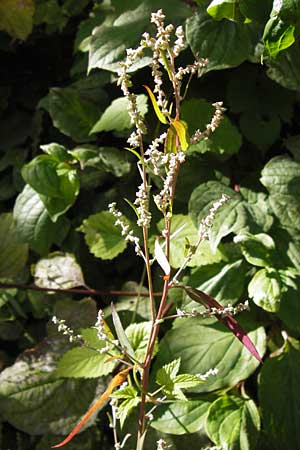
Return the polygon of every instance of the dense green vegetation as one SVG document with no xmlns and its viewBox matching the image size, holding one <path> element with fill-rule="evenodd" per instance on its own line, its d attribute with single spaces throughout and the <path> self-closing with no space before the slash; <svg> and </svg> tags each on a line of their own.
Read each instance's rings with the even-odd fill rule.
<svg viewBox="0 0 300 450">
<path fill-rule="evenodd" d="M 178 270 L 186 255 L 186 248 L 197 241 L 197 229 L 215 201 L 225 194 L 231 199 L 217 211 L 208 241 L 202 242 L 184 274 L 184 283 L 211 295 L 223 306 L 239 304 L 249 298 L 250 309 L 236 316 L 263 357 L 261 365 L 223 324 L 214 319 L 182 318 L 162 323 L 150 384 L 162 378 L 161 368 L 174 360 L 173 374 L 200 374 L 217 367 L 218 374 L 174 397 L 172 402 L 155 409 L 145 448 L 154 449 L 161 436 L 177 450 L 210 448 L 242 450 L 300 450 L 299 420 L 300 314 L 299 292 L 300 268 L 300 131 L 299 127 L 300 55 L 299 38 L 300 0 L 202 0 L 194 1 L 172 0 L 1 0 L 0 5 L 0 238 L 0 448 L 4 450 L 45 450 L 63 439 L 105 389 L 116 364 L 114 360 L 107 363 L 93 328 L 100 307 L 112 325 L 110 304 L 113 300 L 136 356 L 144 357 L 151 313 L 144 265 L 125 240 L 106 206 L 115 201 L 138 235 L 135 215 L 130 205 L 140 182 L 135 155 L 125 150 L 131 129 L 126 100 L 116 82 L 119 64 L 124 58 L 126 48 L 136 48 L 143 32 L 153 30 L 149 15 L 162 7 L 168 23 L 184 26 L 188 45 L 176 64 L 191 64 L 196 57 L 209 59 L 201 77 L 192 79 L 181 112 L 191 135 L 197 128 L 204 129 L 214 114 L 212 103 L 223 101 L 226 111 L 218 129 L 204 140 L 190 146 L 178 177 L 173 215 L 170 266 Z M 143 85 L 153 86 L 147 55 L 133 70 L 133 88 L 149 131 L 145 142 L 150 143 L 165 127 L 159 123 Z M 114 444 L 107 418 L 106 405 L 87 423 L 86 430 L 66 446 L 71 450 L 112 449 Z M 181 289 L 171 289 L 169 314 L 176 313 L 176 307 L 189 311 L 200 307 Z M 82 335 L 89 348 L 69 341 L 50 320 L 53 315 L 66 321 L 66 325 Z M 136 433 L 135 397 L 123 414 L 131 411 L 120 434 Z M 149 234 L 153 249 L 156 234 L 164 227 L 159 212 L 155 209 Z M 161 267 L 153 265 L 156 292 L 160 292 L 163 284 Z M 132 436 L 123 448 L 130 449 L 136 444 Z M 153 176 L 154 189 L 160 189 L 160 181 Z"/>
</svg>

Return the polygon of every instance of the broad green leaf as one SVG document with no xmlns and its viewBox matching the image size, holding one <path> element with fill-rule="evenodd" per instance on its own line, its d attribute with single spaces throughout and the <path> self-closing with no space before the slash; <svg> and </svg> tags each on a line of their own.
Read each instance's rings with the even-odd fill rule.
<svg viewBox="0 0 300 450">
<path fill-rule="evenodd" d="M 256 2 L 252 0 L 239 0 L 239 4 L 240 10 L 245 17 L 251 20 L 264 24 L 268 20 L 273 4 L 273 0 L 267 0 Z"/>
<path fill-rule="evenodd" d="M 69 350 L 65 353 L 59 361 L 56 373 L 59 377 L 70 378 L 96 378 L 111 373 L 117 362 L 107 362 L 108 356 L 106 353 L 100 354 L 98 350 L 85 347 L 77 347 Z M 104 347 L 107 342 L 102 341 Z"/>
<path fill-rule="evenodd" d="M 74 157 L 74 158 L 78 160 L 82 169 L 90 167 L 101 170 L 111 173 L 116 177 L 120 177 L 129 173 L 131 166 L 127 159 L 127 155 L 124 150 L 122 150 L 112 147 L 97 147 L 89 145 L 83 145 L 75 148 L 68 152 Z"/>
<path fill-rule="evenodd" d="M 66 345 L 55 339 L 50 339 L 46 342 L 42 343 L 37 347 L 25 353 L 11 366 L 1 372 L 0 379 L 0 412 L 3 418 L 16 428 L 32 435 L 41 435 L 45 433 L 61 434 L 69 432 L 94 399 L 96 393 L 97 381 L 93 380 L 69 380 L 55 377 L 53 373 L 56 367 L 56 361 L 66 349 Z"/>
<path fill-rule="evenodd" d="M 300 231 L 300 202 L 299 198 L 300 190 L 300 163 L 293 160 L 286 156 L 280 156 L 271 159 L 266 165 L 262 171 L 262 175 L 260 180 L 269 192 L 270 196 L 269 200 L 272 208 L 275 214 L 283 227 L 293 227 Z"/>
<path fill-rule="evenodd" d="M 218 128 L 206 139 L 204 139 L 198 143 L 190 146 L 189 151 L 190 152 L 196 151 L 200 153 L 205 153 L 211 151 L 220 154 L 230 154 L 237 153 L 242 143 L 242 139 L 240 134 L 236 128 L 224 114 L 223 117 Z M 203 99 L 197 99 L 195 98 L 182 103 L 182 117 L 188 124 L 190 136 L 198 129 L 205 131 L 207 124 L 211 122 L 215 109 L 210 103 Z"/>
<path fill-rule="evenodd" d="M 206 429 L 211 440 L 217 445 L 230 450 L 248 450 L 256 447 L 260 428 L 260 418 L 258 410 L 253 400 L 230 395 L 226 395 L 219 398 L 210 406 L 206 420 Z"/>
<path fill-rule="evenodd" d="M 214 0 L 208 5 L 207 11 L 213 18 L 218 20 L 223 19 L 227 19 L 235 21 L 242 21 L 243 17 L 240 10 L 239 5 L 239 0 Z"/>
<path fill-rule="evenodd" d="M 298 391 L 300 372 L 300 353 L 299 342 L 293 339 L 289 338 L 280 354 L 268 359 L 263 365 L 259 379 L 259 399 L 264 427 L 272 443 L 273 450 L 290 450 L 292 444 L 295 449 L 300 447 L 300 434 L 298 425 L 300 418 L 300 399 Z"/>
<path fill-rule="evenodd" d="M 27 260 L 28 252 L 28 245 L 21 242 L 11 213 L 2 213 L 0 216 L 0 234 L 1 238 L 0 245 L 0 278 L 13 278 L 24 268 Z"/>
<path fill-rule="evenodd" d="M 279 309 L 281 298 L 281 282 L 279 273 L 275 269 L 269 268 L 265 268 L 258 271 L 251 280 L 248 286 L 248 290 L 249 296 L 259 306 L 266 310 L 266 311 L 275 312 Z"/>
<path fill-rule="evenodd" d="M 217 181 L 209 181 L 198 186 L 192 193 L 189 203 L 189 209 L 191 217 L 197 227 L 207 216 L 213 204 L 221 198 L 223 193 L 230 198 L 222 207 L 217 210 L 209 236 L 212 249 L 215 251 L 222 238 L 231 233 L 237 233 L 243 231 L 248 231 L 254 233 L 262 231 L 268 231 L 273 221 L 272 217 L 268 212 L 268 206 L 266 202 L 266 195 L 262 193 L 258 193 L 245 189 L 241 189 L 240 192 L 236 192 L 230 188 Z"/>
<path fill-rule="evenodd" d="M 53 223 L 45 207 L 38 194 L 27 184 L 17 198 L 13 213 L 17 232 L 20 239 L 24 242 L 29 244 L 32 249 L 43 255 L 47 253 L 52 243 L 62 241 L 69 229 L 69 224 L 67 220 L 63 218 L 58 219 L 58 221 Z"/>
<path fill-rule="evenodd" d="M 198 232 L 189 215 L 176 214 L 172 216 L 171 231 L 170 256 L 170 265 L 174 268 L 180 268 L 185 259 L 186 255 L 187 239 L 189 244 L 190 245 L 196 245 L 198 238 Z M 207 241 L 202 241 L 199 246 L 195 254 L 187 266 L 193 267 L 218 262 L 223 258 L 222 253 L 217 249 L 215 253 L 213 253 Z M 161 232 L 165 226 L 163 218 L 157 225 L 158 228 Z"/>
<path fill-rule="evenodd" d="M 151 423 L 151 426 L 157 430 L 162 432 L 177 435 L 182 435 L 188 433 L 194 433 L 199 430 L 203 429 L 208 408 L 213 398 L 205 397 L 200 398 L 202 399 L 185 401 L 176 401 L 166 405 L 161 405 L 155 413 L 154 419 Z"/>
<path fill-rule="evenodd" d="M 65 162 L 69 159 L 68 153 L 65 147 L 59 144 L 55 143 L 49 143 L 51 144 L 41 145 L 41 149 L 47 154 L 51 156 L 56 160 L 59 162 Z"/>
<path fill-rule="evenodd" d="M 243 262 L 241 258 L 235 261 L 227 263 L 224 261 L 209 265 L 205 265 L 199 268 L 193 270 L 186 283 L 205 292 L 213 297 L 224 306 L 237 303 L 240 299 L 245 287 L 245 279 L 247 270 L 247 266 Z M 195 303 L 189 299 L 185 299 L 189 302 L 183 306 L 189 309 L 195 307 Z"/>
<path fill-rule="evenodd" d="M 140 323 L 135 323 L 130 325 L 126 328 L 125 332 L 131 345 L 133 349 L 137 359 L 142 362 L 145 358 L 148 345 L 150 337 L 151 327 L 151 322 L 144 322 Z M 157 343 L 154 349 L 154 355 L 157 351 Z"/>
<path fill-rule="evenodd" d="M 217 323 L 209 325 L 204 322 L 197 319 L 182 319 L 175 320 L 174 328 L 166 333 L 160 343 L 160 349 L 157 356 L 156 367 L 161 367 L 169 361 L 172 361 L 177 358 L 181 358 L 181 373 L 198 374 L 205 374 L 209 369 L 218 368 L 218 375 L 208 377 L 206 381 L 197 387 L 192 389 L 192 392 L 210 392 L 214 390 L 235 386 L 240 380 L 244 380 L 258 367 L 259 363 L 234 335 L 221 324 Z M 248 332 L 249 337 L 262 357 L 265 351 L 266 340 L 264 328 L 253 325 L 247 326 L 243 320 L 238 319 Z"/>
<path fill-rule="evenodd" d="M 66 324 L 74 330 L 83 334 L 85 340 L 87 340 L 87 330 L 81 330 L 95 325 L 97 318 L 97 305 L 94 299 L 88 298 L 84 298 L 81 300 L 73 300 L 62 295 L 57 300 L 58 292 L 57 294 L 52 295 L 53 301 L 56 299 L 54 307 L 54 315 L 60 319 L 65 320 Z M 48 332 L 50 336 L 61 334 L 57 329 L 57 325 L 53 325 L 52 321 L 48 323 Z"/>
<path fill-rule="evenodd" d="M 279 53 L 289 47 L 295 42 L 295 38 L 294 34 L 295 30 L 295 27 L 282 21 L 281 19 L 276 16 L 270 18 L 265 27 L 263 38 L 267 52 L 272 58 L 276 58 Z"/>
<path fill-rule="evenodd" d="M 74 255 L 61 252 L 55 252 L 40 260 L 32 267 L 32 271 L 36 285 L 44 288 L 67 289 L 73 288 L 79 286 L 84 286 L 85 284 L 81 268 L 76 261 Z"/>
<path fill-rule="evenodd" d="M 120 426 L 122 430 L 125 421 L 128 417 L 134 408 L 136 408 L 140 402 L 140 398 L 138 397 L 134 397 L 136 398 L 127 399 L 123 401 L 119 406 L 118 404 L 118 418 L 120 421 Z"/>
<path fill-rule="evenodd" d="M 121 131 L 127 129 L 133 126 L 131 122 L 130 116 L 128 112 L 128 99 L 125 97 L 121 97 L 112 101 L 111 105 L 104 111 L 100 118 L 95 124 L 89 133 L 91 134 L 103 131 L 112 131 L 110 130 Z M 147 98 L 145 94 L 141 94 L 136 97 L 137 103 L 137 108 L 142 117 L 147 113 L 148 109 L 147 102 Z"/>
<path fill-rule="evenodd" d="M 120 61 L 123 61 L 125 57 L 125 50 L 128 48 L 136 48 L 139 44 L 141 37 L 144 32 L 152 30 L 149 19 L 152 12 L 161 8 L 161 2 L 158 0 L 149 0 L 142 2 L 128 4 L 128 9 L 115 20 L 112 25 L 102 25 L 94 30 L 91 40 L 90 46 L 89 57 L 88 72 L 94 68 L 98 68 L 117 72 L 120 67 Z M 164 0 L 163 10 L 169 21 L 176 25 L 190 15 L 192 11 L 184 4 L 177 0 Z M 144 57 L 132 68 L 132 70 L 149 65 L 150 57 Z M 124 11 L 124 3 L 123 1 L 121 10 Z"/>
<path fill-rule="evenodd" d="M 200 10 L 191 18 L 187 20 L 187 25 L 186 32 L 187 40 L 195 56 L 199 55 L 203 58 L 208 58 L 208 64 L 206 67 L 206 71 L 215 70 L 219 70 L 237 66 L 246 60 L 250 55 L 252 51 L 252 47 L 250 35 L 250 25 L 245 25 L 227 20 L 217 21 L 204 11 Z M 223 45 L 226 41 L 226 46 Z"/>
<path fill-rule="evenodd" d="M 8 33 L 14 38 L 22 40 L 25 40 L 32 31 L 33 23 L 33 17 L 35 9 L 35 4 L 34 0 L 24 0 L 21 2 L 18 0 L 1 0 L 0 7 L 0 30 L 6 31 Z"/>
<path fill-rule="evenodd" d="M 121 346 L 122 346 L 129 356 L 130 356 L 135 359 L 137 358 L 134 350 L 125 332 L 123 325 L 117 312 L 112 302 L 111 306 L 113 323 L 114 324 L 114 328 Z"/>
<path fill-rule="evenodd" d="M 300 5 L 298 1 L 296 0 L 281 0 L 280 2 L 276 2 L 276 4 L 274 4 L 273 8 L 280 18 L 287 23 L 296 25 L 299 24 L 300 16 Z"/>
<path fill-rule="evenodd" d="M 263 115 L 260 113 L 243 113 L 240 118 L 240 128 L 247 140 L 255 145 L 262 150 L 265 150 L 272 146 L 280 137 L 281 123 L 279 118 L 273 114 L 269 115 Z"/>
<path fill-rule="evenodd" d="M 125 250 L 127 243 L 121 234 L 121 230 L 114 225 L 116 220 L 112 214 L 106 211 L 102 211 L 102 212 L 92 215 L 85 219 L 78 230 L 84 233 L 85 240 L 89 248 L 91 253 L 100 258 L 105 259 L 112 259 Z"/>
<path fill-rule="evenodd" d="M 297 290 L 290 288 L 283 292 L 281 296 L 280 307 L 276 314 L 283 322 L 286 327 L 297 332 L 297 335 L 300 331 L 300 324 L 299 320 L 300 310 L 299 294 L 298 289 Z M 298 283 L 299 286 L 299 280 Z"/>
<path fill-rule="evenodd" d="M 156 383 L 163 388 L 163 392 L 169 397 L 171 396 L 171 397 L 175 395 L 174 388 L 174 381 L 180 367 L 181 360 L 182 359 L 178 358 L 165 365 L 157 371 L 156 376 Z"/>
<path fill-rule="evenodd" d="M 271 59 L 266 61 L 268 68 L 267 73 L 268 77 L 278 83 L 282 86 L 288 89 L 299 91 L 300 89 L 300 50 L 298 45 L 294 45 L 289 48 L 277 56 L 276 60 Z"/>
<path fill-rule="evenodd" d="M 272 238 L 268 235 L 263 233 L 254 235 L 250 233 L 240 233 L 234 238 L 234 242 L 240 245 L 243 254 L 247 262 L 255 266 L 263 267 L 267 267 L 276 264 L 275 244 Z"/>
<path fill-rule="evenodd" d="M 71 88 L 51 88 L 48 95 L 41 100 L 39 104 L 39 108 L 44 108 L 50 115 L 54 126 L 60 130 L 64 134 L 71 137 L 76 142 L 85 142 L 95 139 L 89 135 L 90 131 L 99 117 L 100 111 L 93 102 L 81 97 L 79 92 L 75 89 Z"/>
</svg>

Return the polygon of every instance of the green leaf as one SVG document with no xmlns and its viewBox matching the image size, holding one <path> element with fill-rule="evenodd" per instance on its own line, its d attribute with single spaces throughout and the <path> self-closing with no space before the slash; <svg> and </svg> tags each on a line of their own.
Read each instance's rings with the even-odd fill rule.
<svg viewBox="0 0 300 450">
<path fill-rule="evenodd" d="M 113 304 L 111 304 L 112 316 L 114 327 L 119 341 L 121 346 L 122 346 L 129 356 L 130 356 L 134 359 L 138 359 L 133 348 L 128 338 L 121 321 L 119 316 Z"/>
<path fill-rule="evenodd" d="M 240 10 L 244 16 L 251 20 L 264 24 L 268 20 L 273 4 L 273 0 L 266 0 L 258 2 L 253 2 L 253 0 L 239 0 L 239 4 Z"/>
<path fill-rule="evenodd" d="M 28 255 L 28 245 L 21 242 L 19 238 L 15 224 L 11 213 L 2 213 L 0 216 L 0 234 L 1 238 L 0 245 L 0 278 L 12 278 L 19 274 L 19 273 L 25 266 Z"/>
<path fill-rule="evenodd" d="M 259 306 L 266 310 L 266 311 L 275 312 L 279 309 L 281 297 L 281 282 L 279 273 L 274 269 L 270 268 L 266 268 L 258 271 L 251 280 L 248 286 L 248 290 L 249 296 Z"/>
<path fill-rule="evenodd" d="M 152 328 L 151 322 L 144 322 L 140 323 L 135 323 L 128 326 L 125 331 L 127 337 L 134 351 L 135 356 L 138 360 L 142 362 L 145 358 L 151 331 L 151 326 Z M 157 351 L 157 342 L 154 349 L 154 355 Z"/>
<path fill-rule="evenodd" d="M 174 268 L 180 268 L 185 259 L 187 242 L 188 239 L 190 245 L 195 245 L 198 240 L 198 232 L 189 215 L 176 214 L 178 215 L 172 215 L 170 252 L 170 265 Z M 187 266 L 193 267 L 218 262 L 223 258 L 222 253 L 218 250 L 213 254 L 207 241 L 202 241 L 193 257 Z M 165 226 L 164 219 L 163 219 L 156 225 L 161 232 Z"/>
<path fill-rule="evenodd" d="M 127 97 L 121 97 L 112 101 L 111 105 L 104 111 L 100 118 L 95 124 L 90 132 L 91 134 L 103 131 L 109 131 L 113 130 L 117 131 L 121 131 L 130 128 L 134 125 L 131 122 L 130 116 L 128 110 L 129 103 Z M 137 108 L 142 117 L 147 113 L 148 109 L 147 102 L 147 98 L 145 94 L 141 94 L 136 97 L 137 104 Z"/>
<path fill-rule="evenodd" d="M 276 58 L 279 53 L 289 47 L 295 42 L 295 38 L 294 34 L 295 30 L 295 27 L 282 21 L 281 19 L 276 16 L 270 18 L 265 27 L 263 38 L 267 52 L 272 58 Z"/>
<path fill-rule="evenodd" d="M 82 169 L 90 167 L 107 172 L 112 173 L 114 176 L 119 177 L 123 176 L 129 173 L 131 166 L 127 159 L 127 155 L 124 150 L 122 150 L 112 147 L 97 147 L 89 145 L 82 145 L 75 148 L 69 152 L 74 158 L 78 160 Z"/>
<path fill-rule="evenodd" d="M 34 0 L 25 0 L 20 3 L 18 0 L 1 0 L 0 7 L 0 30 L 3 30 L 10 34 L 14 38 L 22 40 L 26 40 L 26 39 L 32 30 L 33 24 L 33 18 L 35 7 Z"/>
<path fill-rule="evenodd" d="M 217 323 L 209 325 L 202 321 L 195 319 L 185 319 L 181 318 L 176 320 L 173 329 L 167 332 L 160 342 L 160 349 L 157 356 L 156 367 L 161 367 L 169 361 L 172 361 L 177 358 L 181 358 L 181 372 L 197 375 L 198 374 L 205 374 L 209 369 L 218 368 L 218 375 L 208 377 L 204 383 L 191 390 L 193 392 L 210 392 L 214 390 L 235 386 L 240 380 L 246 379 L 257 367 L 259 363 L 234 335 L 222 325 Z M 256 325 L 246 325 L 243 320 L 238 319 L 247 331 L 251 330 L 248 334 L 250 339 L 256 347 L 260 355 L 263 355 L 265 351 L 266 340 L 264 328 Z"/>
<path fill-rule="evenodd" d="M 275 81 L 285 88 L 298 91 L 300 90 L 300 49 L 298 45 L 293 45 L 285 51 L 283 53 L 279 54 L 276 60 L 271 59 L 267 60 L 267 64 L 268 68 L 267 73 L 268 77 Z"/>
<path fill-rule="evenodd" d="M 134 396 L 136 397 L 125 399 L 122 403 L 118 405 L 118 418 L 120 421 L 120 425 L 121 429 L 122 429 L 126 419 L 127 419 L 130 414 L 135 407 L 139 404 L 140 400 L 139 396 Z"/>
<path fill-rule="evenodd" d="M 266 165 L 262 171 L 261 182 L 267 189 L 270 195 L 269 200 L 272 208 L 279 221 L 283 227 L 293 227 L 300 231 L 300 202 L 299 198 L 300 192 L 300 163 L 293 160 L 286 156 L 277 156 L 279 157 L 272 158 Z"/>
<path fill-rule="evenodd" d="M 275 244 L 272 238 L 268 235 L 263 233 L 254 235 L 250 233 L 241 233 L 234 238 L 234 242 L 240 245 L 243 254 L 246 260 L 251 264 L 255 266 L 263 267 L 267 267 L 276 264 Z"/>
<path fill-rule="evenodd" d="M 207 11 L 214 19 L 218 20 L 223 19 L 227 19 L 235 21 L 242 21 L 243 17 L 240 10 L 239 5 L 239 0 L 212 0 L 208 7 Z"/>
<path fill-rule="evenodd" d="M 102 212 L 92 215 L 85 219 L 78 230 L 84 233 L 85 240 L 89 248 L 91 253 L 100 258 L 105 259 L 112 259 L 125 250 L 127 243 L 119 230 L 115 225 L 116 218 L 110 213 L 106 211 L 102 211 Z"/>
<path fill-rule="evenodd" d="M 221 183 L 214 181 L 209 181 L 198 186 L 192 193 L 189 203 L 189 209 L 192 219 L 197 227 L 208 215 L 210 210 L 215 202 L 221 198 L 223 193 L 230 198 L 222 207 L 217 210 L 210 233 L 209 237 L 212 249 L 215 250 L 223 237 L 231 233 L 237 233 L 242 231 L 249 231 L 253 233 L 261 231 L 268 231 L 272 223 L 273 219 L 268 213 L 268 207 L 265 194 L 243 189 L 238 193 Z"/>
<path fill-rule="evenodd" d="M 56 361 L 66 349 L 66 345 L 60 341 L 48 338 L 47 342 L 42 343 L 29 352 L 25 352 L 14 364 L 1 372 L 0 379 L 0 412 L 3 418 L 16 428 L 32 435 L 40 435 L 45 433 L 62 434 L 68 433 L 76 424 L 80 416 L 88 409 L 96 394 L 97 380 L 67 380 L 55 377 L 53 373 L 56 367 Z"/>
<path fill-rule="evenodd" d="M 185 401 L 175 401 L 166 405 L 161 405 L 159 409 L 155 413 L 154 419 L 151 423 L 151 426 L 157 430 L 166 433 L 176 435 L 182 435 L 188 433 L 193 433 L 203 429 L 208 408 L 211 403 L 211 399 L 208 397 L 202 397 L 202 399 Z"/>
<path fill-rule="evenodd" d="M 29 185 L 25 185 L 24 189 L 17 197 L 13 213 L 17 232 L 20 239 L 24 242 L 29 244 L 31 248 L 40 254 L 43 255 L 47 253 L 52 243 L 62 241 L 68 232 L 69 224 L 65 218 L 59 218 L 57 222 L 53 223 L 44 205 L 39 196 Z"/>
<path fill-rule="evenodd" d="M 237 129 L 224 114 L 223 117 L 218 127 L 208 138 L 204 139 L 198 143 L 190 146 L 189 153 L 194 152 L 205 153 L 211 151 L 220 154 L 232 154 L 237 153 L 241 146 L 242 142 L 241 136 Z M 207 123 L 210 123 L 215 111 L 214 107 L 210 103 L 203 99 L 193 99 L 183 102 L 181 111 L 183 119 L 187 122 L 190 135 L 191 135 L 198 129 L 205 131 Z"/>
<path fill-rule="evenodd" d="M 300 331 L 300 324 L 299 320 L 300 310 L 299 294 L 298 289 L 289 288 L 283 292 L 281 296 L 280 307 L 276 314 L 283 322 L 285 326 L 292 330 L 296 331 L 298 334 Z M 299 279 L 298 284 L 299 286 Z"/>
<path fill-rule="evenodd" d="M 65 320 L 66 324 L 72 329 L 77 331 L 81 328 L 80 333 L 84 335 L 84 340 L 89 344 L 86 330 L 82 330 L 82 328 L 92 327 L 96 323 L 97 317 L 97 305 L 94 299 L 88 298 L 84 298 L 81 300 L 73 300 L 64 296 L 66 295 L 61 295 L 60 299 L 56 300 L 54 307 L 54 315 L 60 319 Z M 57 326 L 50 322 L 48 325 L 48 330 L 49 334 L 57 336 L 62 334 L 57 330 Z M 55 293 L 55 298 L 52 294 L 53 301 L 59 294 Z"/>
<path fill-rule="evenodd" d="M 270 438 L 273 450 L 290 450 L 291 441 L 294 449 L 300 447 L 300 436 L 298 424 L 300 419 L 299 395 L 298 391 L 300 372 L 300 353 L 299 342 L 289 338 L 284 347 L 279 355 L 268 359 L 264 364 L 259 379 L 259 394 L 260 406 L 262 413 L 262 418 L 266 432 Z"/>
<path fill-rule="evenodd" d="M 39 260 L 32 268 L 33 275 L 35 280 L 35 284 L 40 287 L 53 289 L 69 289 L 80 286 L 84 286 L 85 284 L 81 268 L 76 261 L 74 255 L 61 252 L 54 252 L 47 257 Z"/>
<path fill-rule="evenodd" d="M 242 114 L 240 118 L 240 128 L 247 140 L 255 145 L 260 149 L 264 151 L 270 147 L 278 140 L 280 136 L 281 124 L 280 119 L 273 114 L 269 115 L 263 115 L 260 113 L 254 113 L 247 113 Z"/>
<path fill-rule="evenodd" d="M 256 448 L 260 427 L 260 418 L 258 410 L 253 400 L 249 399 L 245 399 L 231 395 L 225 395 L 217 399 L 210 407 L 206 420 L 206 429 L 211 440 L 217 445 L 230 450 L 248 450 L 252 448 Z"/>
<path fill-rule="evenodd" d="M 199 55 L 203 58 L 208 58 L 208 64 L 206 67 L 206 71 L 215 70 L 219 70 L 237 66 L 246 60 L 250 55 L 252 51 L 252 47 L 250 35 L 250 25 L 245 25 L 227 20 L 217 21 L 204 11 L 199 10 L 194 16 L 187 20 L 186 36 L 191 49 L 195 56 Z M 226 41 L 226 46 L 222 45 Z"/>
<path fill-rule="evenodd" d="M 296 0 L 283 0 L 280 2 L 276 3 L 276 9 L 274 4 L 274 7 L 273 7 L 276 11 L 280 18 L 287 23 L 296 25 L 299 24 L 300 16 L 300 5 L 298 1 Z"/>
<path fill-rule="evenodd" d="M 108 357 L 106 353 L 101 354 L 95 349 L 84 347 L 77 347 L 67 351 L 59 361 L 56 373 L 58 377 L 73 378 L 96 378 L 111 373 L 117 362 L 107 362 Z M 102 341 L 102 347 L 106 346 L 106 342 Z"/>
<path fill-rule="evenodd" d="M 56 160 L 59 162 L 65 162 L 69 159 L 68 153 L 65 147 L 59 144 L 55 143 L 49 143 L 51 144 L 41 145 L 41 149 L 47 154 L 51 156 Z"/>
<path fill-rule="evenodd" d="M 95 139 L 89 135 L 90 131 L 98 119 L 100 112 L 99 108 L 95 106 L 93 102 L 83 98 L 77 90 L 73 88 L 51 88 L 48 95 L 41 100 L 39 104 L 39 108 L 44 108 L 50 115 L 54 126 L 60 130 L 64 134 L 71 137 L 76 142 L 85 142 Z"/>
<path fill-rule="evenodd" d="M 125 50 L 128 48 L 136 48 L 139 44 L 143 32 L 150 31 L 150 16 L 152 12 L 158 10 L 161 6 L 160 0 L 153 0 L 149 1 L 145 1 L 137 5 L 131 2 L 125 12 L 115 19 L 112 25 L 102 25 L 94 30 L 91 39 L 89 57 L 88 72 L 94 68 L 98 68 L 117 72 L 120 67 L 120 61 L 123 61 L 125 57 Z M 175 25 L 180 22 L 190 14 L 191 10 L 181 2 L 177 0 L 164 0 L 164 12 L 169 21 Z M 143 57 L 131 70 L 149 65 L 149 57 Z M 125 7 L 123 3 L 122 10 Z M 136 8 L 131 11 L 130 8 Z"/>
</svg>

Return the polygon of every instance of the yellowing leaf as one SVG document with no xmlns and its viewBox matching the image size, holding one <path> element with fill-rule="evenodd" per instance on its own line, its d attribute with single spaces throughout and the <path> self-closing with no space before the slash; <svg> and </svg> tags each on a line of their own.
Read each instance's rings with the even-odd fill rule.
<svg viewBox="0 0 300 450">
<path fill-rule="evenodd" d="M 0 0 L 0 30 L 5 31 L 13 37 L 18 39 L 25 40 L 32 31 L 33 23 L 33 16 L 35 8 L 34 0 Z"/>
<path fill-rule="evenodd" d="M 187 126 L 185 122 L 183 121 L 178 120 L 174 119 L 176 120 L 172 120 L 171 124 L 176 130 L 180 143 L 182 150 L 185 151 L 189 146 L 189 144 L 187 138 Z"/>
<path fill-rule="evenodd" d="M 144 86 L 147 91 L 153 106 L 155 112 L 157 116 L 161 123 L 166 124 L 168 123 L 166 118 L 161 111 L 158 105 L 155 97 L 150 88 L 146 85 L 144 85 Z"/>
<path fill-rule="evenodd" d="M 165 149 L 164 147 L 165 153 L 176 153 L 177 150 L 176 145 L 176 139 L 177 135 L 175 130 L 173 127 L 169 127 L 168 131 L 167 132 L 167 136 L 165 142 Z"/>
<path fill-rule="evenodd" d="M 80 430 L 82 427 L 91 416 L 109 397 L 115 388 L 122 384 L 126 379 L 128 374 L 131 369 L 131 367 L 123 370 L 118 373 L 110 382 L 106 390 L 96 402 L 88 411 L 77 425 L 71 432 L 63 441 L 56 445 L 50 448 L 58 448 L 63 446 L 70 442 L 73 438 Z"/>
</svg>

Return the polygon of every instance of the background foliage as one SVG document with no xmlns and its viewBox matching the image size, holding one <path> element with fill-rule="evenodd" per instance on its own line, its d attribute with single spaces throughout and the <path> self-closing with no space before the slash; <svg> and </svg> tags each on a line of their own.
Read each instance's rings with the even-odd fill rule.
<svg viewBox="0 0 300 450">
<path fill-rule="evenodd" d="M 54 314 L 82 332 L 87 342 L 96 344 L 91 327 L 95 323 L 97 307 L 105 307 L 112 300 L 107 296 L 86 297 L 82 295 L 18 289 L 18 285 L 34 283 L 41 288 L 69 289 L 88 286 L 100 290 L 120 289 L 145 292 L 143 268 L 119 233 L 107 208 L 109 202 L 116 200 L 134 223 L 132 212 L 122 198 L 133 199 L 138 176 L 132 155 L 124 150 L 130 125 L 125 102 L 116 83 L 116 71 L 127 47 L 136 47 L 142 32 L 148 30 L 150 13 L 162 7 L 169 22 L 185 25 L 188 44 L 181 63 L 193 62 L 193 55 L 209 58 L 205 76 L 192 82 L 181 113 L 191 132 L 209 122 L 212 115 L 211 102 L 223 100 L 227 111 L 220 127 L 210 138 L 192 146 L 178 179 L 174 231 L 184 225 L 172 242 L 172 268 L 181 267 L 186 238 L 192 243 L 196 240 L 196 228 L 211 206 L 225 192 L 231 199 L 217 214 L 208 243 L 203 243 L 190 264 L 185 283 L 211 294 L 224 306 L 251 298 L 251 310 L 239 318 L 264 357 L 261 367 L 230 333 L 214 320 L 178 319 L 172 329 L 164 328 L 155 364 L 157 368 L 177 358 L 181 359 L 180 372 L 185 373 L 202 373 L 215 366 L 220 374 L 189 392 L 190 401 L 179 400 L 157 411 L 150 434 L 149 449 L 162 433 L 168 433 L 166 439 L 178 450 L 216 445 L 228 449 L 300 449 L 299 420 L 300 303 L 298 298 L 300 259 L 300 135 L 299 124 L 300 58 L 299 36 L 300 6 L 299 0 L 200 0 L 196 2 L 175 0 L 63 0 L 2 0 L 0 7 L 0 49 L 1 55 L 0 106 L 0 275 L 2 288 L 0 294 L 0 391 L 1 449 L 46 450 L 69 432 L 107 383 L 102 357 L 97 351 L 75 347 L 56 331 L 48 319 Z M 70 450 L 111 449 L 112 445 L 104 409 L 69 446 Z M 125 325 L 147 321 L 151 317 L 147 298 L 133 296 L 113 299 Z M 152 84 L 147 59 L 143 58 L 133 78 L 140 106 L 150 129 L 149 142 L 160 126 L 148 105 L 142 84 Z M 146 328 L 131 325 L 128 334 L 135 349 L 143 353 Z M 171 295 L 174 303 L 187 309 L 195 307 L 195 303 L 176 291 Z M 151 232 L 153 236 L 162 225 L 156 216 Z M 123 428 L 134 430 L 134 412 Z M 156 289 L 160 289 L 160 274 L 158 270 Z"/>
</svg>

